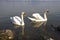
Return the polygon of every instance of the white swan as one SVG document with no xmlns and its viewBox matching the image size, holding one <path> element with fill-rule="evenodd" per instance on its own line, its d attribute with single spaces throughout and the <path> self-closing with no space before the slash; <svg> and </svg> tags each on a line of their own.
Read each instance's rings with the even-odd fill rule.
<svg viewBox="0 0 60 40">
<path fill-rule="evenodd" d="M 18 16 L 14 16 L 9 18 L 11 19 L 13 24 L 23 26 L 24 24 L 24 18 L 23 18 L 25 14 L 23 11 L 21 14 L 21 18 Z"/>
<path fill-rule="evenodd" d="M 44 13 L 44 19 L 39 13 L 35 13 L 31 16 L 36 17 L 34 18 L 29 17 L 27 18 L 34 22 L 36 22 L 47 21 L 47 16 L 46 15 L 48 12 L 48 8 Z"/>
</svg>

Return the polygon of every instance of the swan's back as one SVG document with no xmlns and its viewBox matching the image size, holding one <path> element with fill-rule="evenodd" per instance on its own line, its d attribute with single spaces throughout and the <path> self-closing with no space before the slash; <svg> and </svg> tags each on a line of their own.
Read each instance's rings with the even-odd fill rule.
<svg viewBox="0 0 60 40">
<path fill-rule="evenodd" d="M 38 13 L 33 13 L 33 15 L 32 16 L 39 20 L 43 20 L 43 17 Z"/>
<path fill-rule="evenodd" d="M 13 16 L 15 17 L 11 17 L 9 18 L 13 21 L 11 22 L 18 25 L 21 25 L 21 18 L 18 16 Z"/>
<path fill-rule="evenodd" d="M 20 17 L 19 16 L 15 16 L 15 18 L 21 22 L 22 21 Z"/>
</svg>

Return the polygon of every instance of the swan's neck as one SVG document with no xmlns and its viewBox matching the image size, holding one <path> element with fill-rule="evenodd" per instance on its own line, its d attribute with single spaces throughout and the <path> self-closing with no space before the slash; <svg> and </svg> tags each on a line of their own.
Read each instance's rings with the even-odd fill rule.
<svg viewBox="0 0 60 40">
<path fill-rule="evenodd" d="M 47 12 L 45 12 L 44 15 L 44 19 L 47 20 L 47 14 L 46 16 Z"/>
<path fill-rule="evenodd" d="M 24 24 L 24 19 L 23 15 L 21 15 L 22 21 L 22 27 Z"/>
</svg>

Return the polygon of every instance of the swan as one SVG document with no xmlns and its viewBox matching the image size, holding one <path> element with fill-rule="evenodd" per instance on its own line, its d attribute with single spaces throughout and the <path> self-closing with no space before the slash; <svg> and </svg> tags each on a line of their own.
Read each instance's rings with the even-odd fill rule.
<svg viewBox="0 0 60 40">
<path fill-rule="evenodd" d="M 25 12 L 22 12 L 21 14 L 21 18 L 18 16 L 14 16 L 9 18 L 11 19 L 13 24 L 17 25 L 24 26 L 24 18 L 23 18 L 25 14 Z"/>
<path fill-rule="evenodd" d="M 46 15 L 48 12 L 48 8 L 44 13 L 44 18 L 38 13 L 33 13 L 32 16 L 36 18 L 33 18 L 29 17 L 27 18 L 34 22 L 36 22 L 47 21 L 47 16 Z"/>
</svg>

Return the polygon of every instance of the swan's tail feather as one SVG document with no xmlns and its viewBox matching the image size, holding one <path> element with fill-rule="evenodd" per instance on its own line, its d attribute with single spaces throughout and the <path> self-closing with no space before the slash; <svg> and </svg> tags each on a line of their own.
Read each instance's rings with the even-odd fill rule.
<svg viewBox="0 0 60 40">
<path fill-rule="evenodd" d="M 13 17 L 10 17 L 12 23 L 15 23 L 13 21 Z"/>
<path fill-rule="evenodd" d="M 10 17 L 12 23 L 17 25 L 21 25 L 21 22 L 17 19 L 14 17 Z"/>
<path fill-rule="evenodd" d="M 13 19 L 11 16 L 10 19 Z"/>
</svg>

